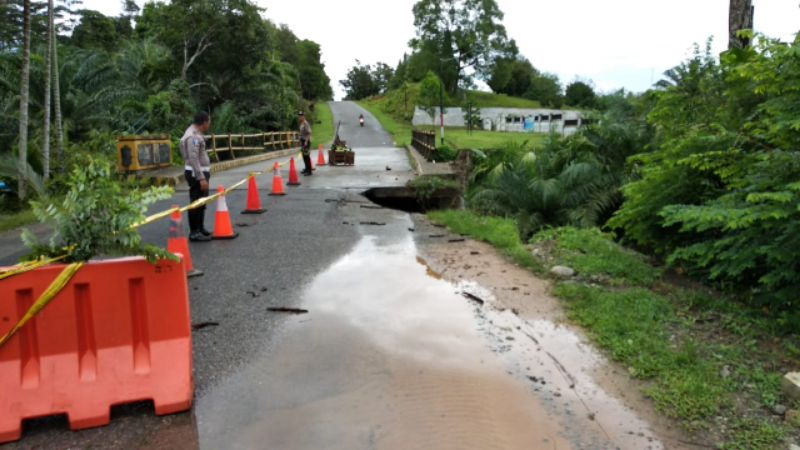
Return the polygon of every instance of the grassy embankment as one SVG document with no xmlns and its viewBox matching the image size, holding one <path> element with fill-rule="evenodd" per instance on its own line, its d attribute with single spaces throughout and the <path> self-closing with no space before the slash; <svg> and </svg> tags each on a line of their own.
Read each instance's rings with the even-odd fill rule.
<svg viewBox="0 0 800 450">
<path fill-rule="evenodd" d="M 335 130 L 332 112 L 329 105 L 325 102 L 320 102 L 315 104 L 315 115 L 314 122 L 312 125 L 312 141 L 313 145 L 317 145 L 321 144 L 327 148 L 332 142 L 334 138 Z"/>
<path fill-rule="evenodd" d="M 373 114 L 381 124 L 392 136 L 397 146 L 404 146 L 409 144 L 411 140 L 411 118 L 413 114 L 412 106 L 416 101 L 416 89 L 412 86 L 407 97 L 400 101 L 401 91 L 390 92 L 383 96 L 360 101 L 359 104 Z M 543 141 L 545 136 L 540 134 L 516 133 L 477 130 L 470 132 L 462 128 L 445 128 L 445 143 L 455 149 L 472 149 L 489 150 L 503 147 L 509 143 L 537 145 Z M 538 108 L 540 103 L 530 100 L 483 92 L 473 91 L 468 94 L 479 108 L 493 107 Z M 435 129 L 432 123 L 428 126 L 418 127 L 425 129 Z"/>
<path fill-rule="evenodd" d="M 0 232 L 4 232 L 28 225 L 36 222 L 37 220 L 35 216 L 31 210 L 24 210 L 19 212 L 5 214 L 7 213 L 0 214 Z"/>
<path fill-rule="evenodd" d="M 456 232 L 490 243 L 515 262 L 543 276 L 552 265 L 563 264 L 575 269 L 578 275 L 574 280 L 556 280 L 552 294 L 563 300 L 570 319 L 585 328 L 592 339 L 612 359 L 625 367 L 631 376 L 644 382 L 644 391 L 660 412 L 680 423 L 698 439 L 722 449 L 781 449 L 787 436 L 800 437 L 800 423 L 786 423 L 773 412 L 778 404 L 796 410 L 800 407 L 781 396 L 780 379 L 783 373 L 800 365 L 800 339 L 796 336 L 779 336 L 772 325 L 772 321 L 755 310 L 701 287 L 669 282 L 670 276 L 648 262 L 644 256 L 620 246 L 598 230 L 563 228 L 538 233 L 528 245 L 520 240 L 515 222 L 509 219 L 482 217 L 468 211 L 442 211 L 428 214 L 430 219 Z"/>
</svg>

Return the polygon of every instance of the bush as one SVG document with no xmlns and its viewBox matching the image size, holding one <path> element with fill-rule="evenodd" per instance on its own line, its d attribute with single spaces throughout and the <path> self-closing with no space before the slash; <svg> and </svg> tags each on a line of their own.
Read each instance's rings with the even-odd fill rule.
<svg viewBox="0 0 800 450">
<path fill-rule="evenodd" d="M 134 225 L 144 219 L 148 205 L 171 196 L 171 189 L 166 187 L 143 190 L 125 189 L 114 178 L 111 166 L 105 162 L 91 161 L 84 166 L 77 167 L 69 174 L 68 183 L 69 189 L 63 201 L 35 201 L 31 203 L 35 215 L 41 222 L 51 224 L 54 232 L 47 245 L 40 243 L 30 230 L 23 231 L 23 241 L 32 251 L 30 258 L 57 257 L 69 252 L 68 262 L 87 261 L 96 256 L 120 256 L 143 255 L 151 261 L 174 257 L 162 249 L 142 243 L 141 237 Z"/>
<path fill-rule="evenodd" d="M 670 72 L 672 83 L 664 83 L 649 119 L 659 132 L 653 152 L 635 158 L 634 163 L 641 167 L 641 178 L 624 187 L 625 203 L 611 223 L 631 241 L 665 255 L 671 264 L 725 287 L 748 293 L 750 298 L 777 311 L 798 311 L 800 286 L 800 181 L 800 85 L 796 82 L 800 75 L 800 38 L 790 45 L 760 37 L 754 47 L 724 53 L 719 64 L 709 55 L 700 55 Z"/>
<path fill-rule="evenodd" d="M 457 157 L 458 151 L 453 149 L 449 146 L 443 145 L 436 148 L 436 152 L 433 159 L 438 162 L 447 162 L 454 161 Z"/>
</svg>

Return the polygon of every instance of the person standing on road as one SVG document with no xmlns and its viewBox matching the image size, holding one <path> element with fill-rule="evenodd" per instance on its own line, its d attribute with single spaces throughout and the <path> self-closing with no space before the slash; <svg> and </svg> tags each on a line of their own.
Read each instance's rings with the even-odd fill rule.
<svg viewBox="0 0 800 450">
<path fill-rule="evenodd" d="M 311 158 L 310 154 L 311 144 L 311 138 L 312 130 L 310 125 L 306 119 L 304 114 L 301 110 L 299 113 L 299 123 L 300 121 L 299 131 L 303 160 L 305 167 L 301 174 L 309 176 L 313 175 Z"/>
<path fill-rule="evenodd" d="M 180 141 L 180 151 L 185 164 L 185 177 L 189 187 L 189 194 L 191 203 L 208 196 L 210 173 L 210 160 L 206 148 L 204 135 L 210 128 L 210 116 L 204 112 L 200 112 L 195 117 L 192 123 L 186 131 Z M 204 224 L 206 206 L 188 211 L 190 230 L 189 239 L 194 242 L 203 242 L 212 241 L 211 232 L 205 229 Z"/>
</svg>

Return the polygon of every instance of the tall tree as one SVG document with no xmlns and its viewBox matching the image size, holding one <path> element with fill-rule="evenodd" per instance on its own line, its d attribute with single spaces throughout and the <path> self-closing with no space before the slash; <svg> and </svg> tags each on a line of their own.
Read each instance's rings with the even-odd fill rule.
<svg viewBox="0 0 800 450">
<path fill-rule="evenodd" d="M 362 65 L 360 61 L 356 59 L 356 65 L 349 70 L 345 79 L 340 81 L 341 86 L 345 89 L 346 95 L 346 99 L 351 100 L 358 100 L 380 94 L 380 89 L 373 75 L 373 70 L 371 65 Z"/>
<path fill-rule="evenodd" d="M 518 52 L 514 41 L 508 39 L 505 28 L 501 22 L 504 16 L 495 0 L 420 0 L 413 6 L 414 22 L 417 36 L 409 43 L 415 50 L 420 51 L 424 49 L 435 52 L 441 67 L 438 71 L 440 77 L 447 75 L 448 68 L 456 74 L 457 83 L 446 86 L 451 93 L 458 89 L 458 84 L 467 85 L 471 83 L 473 71 L 480 79 L 488 79 L 490 70 L 495 60 L 499 57 L 515 56 Z M 428 69 L 438 72 L 436 66 Z"/>
<path fill-rule="evenodd" d="M 50 31 L 49 39 L 52 50 L 51 54 L 52 58 L 53 76 L 53 90 L 55 117 L 56 149 L 56 154 L 59 172 L 61 175 L 65 172 L 64 147 L 64 136 L 63 121 L 61 103 L 60 70 L 58 55 L 58 42 L 56 38 L 56 31 L 54 26 Z"/>
<path fill-rule="evenodd" d="M 743 48 L 749 45 L 749 38 L 744 38 L 737 35 L 740 30 L 752 30 L 754 21 L 754 8 L 752 4 L 752 0 L 730 0 L 729 15 L 729 48 Z"/>
<path fill-rule="evenodd" d="M 583 108 L 594 108 L 597 104 L 597 96 L 593 88 L 590 83 L 579 80 L 575 80 L 567 86 L 565 93 L 565 101 L 567 105 Z"/>
<path fill-rule="evenodd" d="M 45 63 L 45 97 L 43 106 L 44 112 L 43 139 L 42 148 L 43 170 L 43 176 L 46 181 L 49 178 L 50 170 L 50 144 L 51 138 L 50 134 L 51 116 L 51 100 L 52 66 L 54 15 L 53 0 L 48 0 L 48 21 L 47 44 Z"/>
<path fill-rule="evenodd" d="M 19 138 L 18 139 L 19 172 L 18 185 L 18 197 L 23 200 L 26 196 L 26 180 L 23 171 L 27 164 L 28 131 L 29 93 L 30 56 L 31 34 L 31 28 L 30 0 L 23 1 L 23 43 L 22 64 L 20 88 Z"/>
</svg>

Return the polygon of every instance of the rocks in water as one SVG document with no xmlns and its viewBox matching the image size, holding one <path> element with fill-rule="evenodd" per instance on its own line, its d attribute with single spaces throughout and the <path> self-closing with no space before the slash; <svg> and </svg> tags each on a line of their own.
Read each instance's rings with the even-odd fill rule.
<svg viewBox="0 0 800 450">
<path fill-rule="evenodd" d="M 569 267 L 563 266 L 554 266 L 550 271 L 551 274 L 557 277 L 566 279 L 567 278 L 573 278 L 576 274 L 575 270 Z"/>
</svg>

